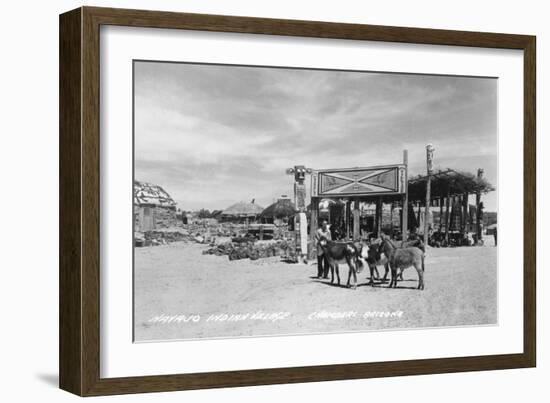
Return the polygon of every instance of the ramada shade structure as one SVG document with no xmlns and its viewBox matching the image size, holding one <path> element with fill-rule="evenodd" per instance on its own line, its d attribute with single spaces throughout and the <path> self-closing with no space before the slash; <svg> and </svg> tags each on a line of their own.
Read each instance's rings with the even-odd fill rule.
<svg viewBox="0 0 550 403">
<path fill-rule="evenodd" d="M 464 235 L 468 230 L 468 223 L 472 224 L 475 220 L 475 230 L 476 240 L 480 240 L 482 235 L 483 207 L 481 200 L 481 195 L 495 190 L 494 186 L 483 177 L 483 169 L 478 169 L 477 175 L 466 172 L 461 172 L 450 169 L 434 171 L 431 176 L 430 206 L 434 200 L 438 200 L 440 209 L 439 217 L 439 232 L 444 230 L 446 240 L 449 241 L 449 230 L 452 228 Z M 408 186 L 409 202 L 426 205 L 427 176 L 417 176 L 409 179 Z M 469 195 L 476 195 L 474 210 L 475 219 L 469 212 Z"/>
<path fill-rule="evenodd" d="M 496 189 L 484 178 L 468 172 L 461 172 L 451 169 L 434 171 L 431 176 L 431 200 L 468 194 L 484 194 Z M 408 184 L 409 202 L 425 202 L 427 180 L 427 176 L 416 176 L 409 179 Z"/>
</svg>

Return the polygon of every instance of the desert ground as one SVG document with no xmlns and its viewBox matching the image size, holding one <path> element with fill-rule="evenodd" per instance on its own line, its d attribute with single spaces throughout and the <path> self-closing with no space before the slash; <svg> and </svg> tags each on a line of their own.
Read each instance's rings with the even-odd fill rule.
<svg viewBox="0 0 550 403">
<path fill-rule="evenodd" d="M 491 245 L 482 247 L 432 248 L 427 250 L 425 280 L 425 291 L 416 290 L 417 274 L 413 267 L 404 271 L 404 278 L 395 290 L 387 288 L 387 283 L 376 281 L 374 286 L 369 285 L 368 268 L 359 274 L 359 285 L 356 290 L 345 288 L 348 269 L 340 264 L 341 286 L 330 284 L 330 280 L 316 279 L 316 263 L 304 264 L 287 264 L 274 257 L 253 261 L 248 259 L 231 261 L 225 256 L 201 255 L 206 245 L 181 242 L 166 245 L 135 249 L 134 298 L 135 341 L 238 337 L 356 331 L 403 328 L 484 325 L 497 324 L 497 248 Z M 384 268 L 378 267 L 382 276 Z"/>
</svg>

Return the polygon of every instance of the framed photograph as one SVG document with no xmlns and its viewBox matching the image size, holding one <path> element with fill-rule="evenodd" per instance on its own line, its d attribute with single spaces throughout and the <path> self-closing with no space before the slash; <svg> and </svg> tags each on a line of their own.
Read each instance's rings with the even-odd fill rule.
<svg viewBox="0 0 550 403">
<path fill-rule="evenodd" d="M 535 36 L 84 7 L 60 15 L 60 388 L 84 396 L 534 367 L 536 362 L 536 283 Z"/>
</svg>

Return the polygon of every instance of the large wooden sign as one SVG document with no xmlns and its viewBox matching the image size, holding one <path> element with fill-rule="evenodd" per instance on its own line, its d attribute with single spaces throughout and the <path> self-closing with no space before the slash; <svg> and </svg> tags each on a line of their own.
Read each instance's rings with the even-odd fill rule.
<svg viewBox="0 0 550 403">
<path fill-rule="evenodd" d="M 312 197 L 332 197 L 363 196 L 396 194 L 404 194 L 406 187 L 405 185 L 406 167 L 403 163 L 396 165 L 358 168 L 313 170 L 311 176 L 311 193 Z"/>
</svg>

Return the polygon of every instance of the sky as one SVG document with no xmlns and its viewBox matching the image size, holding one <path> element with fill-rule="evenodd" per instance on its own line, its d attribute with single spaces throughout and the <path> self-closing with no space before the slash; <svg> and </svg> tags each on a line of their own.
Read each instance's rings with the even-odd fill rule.
<svg viewBox="0 0 550 403">
<path fill-rule="evenodd" d="M 401 163 L 404 148 L 409 152 L 409 175 L 426 174 L 425 147 L 429 143 L 434 145 L 434 168 L 450 168 L 474 173 L 483 167 L 487 179 L 497 187 L 497 78 L 487 78 L 360 72 L 136 61 L 134 67 L 134 103 L 135 179 L 160 185 L 168 192 L 183 210 L 223 209 L 236 202 L 253 200 L 265 207 L 283 195 L 293 196 L 293 176 L 286 175 L 285 170 L 298 164 L 315 169 L 358 167 Z M 483 197 L 486 211 L 497 211 L 497 191 Z"/>
</svg>

